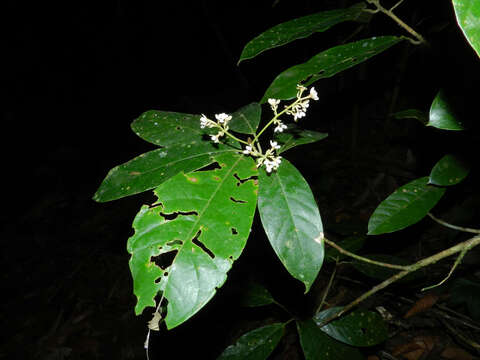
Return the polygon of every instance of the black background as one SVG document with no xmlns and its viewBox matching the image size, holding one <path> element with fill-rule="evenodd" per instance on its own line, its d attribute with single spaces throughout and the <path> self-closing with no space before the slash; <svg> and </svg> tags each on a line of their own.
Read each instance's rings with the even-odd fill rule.
<svg viewBox="0 0 480 360">
<path fill-rule="evenodd" d="M 91 198 L 109 169 L 153 147 L 130 131 L 130 121 L 148 109 L 209 114 L 233 111 L 250 102 L 259 100 L 270 83 L 279 72 L 345 40 L 359 25 L 351 23 L 339 25 L 328 31 L 268 52 L 235 66 L 243 46 L 259 33 L 278 23 L 315 12 L 350 5 L 352 1 L 300 1 L 282 0 L 274 8 L 271 1 L 165 1 L 37 2 L 3 1 L 2 82 L 2 172 L 4 197 L 2 234 L 4 273 L 4 321 L 16 323 L 7 337 L 6 348 L 12 358 L 25 358 L 21 351 L 45 355 L 52 346 L 37 350 L 58 317 L 64 322 L 70 315 L 90 307 L 95 315 L 103 303 L 102 313 L 118 311 L 126 317 L 112 316 L 110 327 L 101 336 L 98 353 L 101 359 L 117 357 L 120 346 L 114 330 L 121 327 L 132 342 L 136 358 L 140 358 L 147 317 L 135 318 L 125 243 L 131 232 L 130 223 L 140 205 L 151 200 L 148 194 L 104 204 L 95 204 Z M 316 86 L 321 100 L 313 105 L 305 127 L 330 133 L 322 151 L 331 150 L 328 160 L 343 159 L 336 151 L 352 154 L 352 148 L 366 146 L 373 154 L 393 145 L 414 151 L 421 175 L 452 147 L 475 160 L 477 139 L 455 134 L 449 137 L 408 120 L 404 123 L 385 125 L 394 86 L 399 85 L 400 95 L 392 110 L 419 108 L 426 111 L 437 91 L 444 86 L 457 95 L 472 127 L 476 128 L 476 120 L 465 106 L 476 98 L 479 75 L 478 59 L 456 26 L 450 1 L 408 1 L 398 9 L 398 14 L 427 37 L 430 46 L 416 48 L 405 42 L 376 57 L 360 70 L 350 70 L 340 77 L 322 80 Z M 192 321 L 191 330 L 187 324 L 173 335 L 162 335 L 166 340 L 155 343 L 156 353 L 181 354 L 198 346 L 198 355 L 214 356 L 229 342 L 226 336 L 218 338 L 228 324 L 229 309 L 224 298 L 215 302 L 227 310 L 216 315 L 211 305 Z M 311 153 L 303 150 L 289 155 L 310 182 L 317 182 L 323 166 Z M 383 15 L 377 15 L 356 37 L 403 34 L 402 30 Z M 110 298 L 94 286 L 112 289 L 114 285 L 126 290 L 127 301 L 120 310 L 109 310 Z M 361 122 L 356 124 L 360 135 L 355 146 L 350 137 L 354 104 L 359 104 Z M 253 261 L 262 261 L 262 255 L 250 255 L 239 266 L 256 270 Z M 284 271 L 275 261 L 272 270 L 261 268 L 262 275 Z M 89 358 L 88 350 L 83 356 L 74 350 L 71 358 Z M 325 214 L 336 204 L 319 204 Z M 267 254 L 273 257 L 268 248 L 257 244 Z M 231 316 L 231 324 L 238 320 L 239 314 Z M 75 347 L 67 340 L 62 345 Z"/>
</svg>

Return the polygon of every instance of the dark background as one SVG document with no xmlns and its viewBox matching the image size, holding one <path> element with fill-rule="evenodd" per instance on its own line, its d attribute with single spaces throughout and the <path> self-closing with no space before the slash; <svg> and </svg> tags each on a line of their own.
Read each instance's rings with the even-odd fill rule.
<svg viewBox="0 0 480 360">
<path fill-rule="evenodd" d="M 1 317 L 5 334 L 0 358 L 58 358 L 70 352 L 70 358 L 141 358 L 148 315 L 135 318 L 125 243 L 132 232 L 130 223 L 142 203 L 151 201 L 150 194 L 141 195 L 105 204 L 94 203 L 91 198 L 109 169 L 153 147 L 131 133 L 130 122 L 145 110 L 153 109 L 191 113 L 230 113 L 250 102 L 258 100 L 276 75 L 283 70 L 343 41 L 360 26 L 354 23 L 341 24 L 328 31 L 271 51 L 235 66 L 244 45 L 261 32 L 278 23 L 318 11 L 351 5 L 353 1 L 300 1 L 282 0 L 274 8 L 271 1 L 166 1 L 36 2 L 10 0 L 3 3 L 2 142 L 4 193 L 2 236 L 3 297 Z M 479 139 L 467 134 L 447 134 L 426 128 L 412 120 L 389 120 L 388 113 L 414 107 L 427 111 L 438 89 L 444 88 L 455 94 L 470 126 L 477 127 L 467 104 L 477 97 L 478 60 L 455 24 L 450 1 L 434 1 L 408 1 L 398 9 L 398 14 L 427 38 L 429 46 L 415 47 L 405 42 L 342 75 L 315 84 L 321 100 L 313 105 L 304 124 L 308 129 L 329 132 L 329 139 L 287 155 L 313 185 L 326 227 L 337 222 L 339 214 L 365 224 L 378 199 L 350 208 L 363 192 L 362 179 L 374 177 L 389 165 L 404 172 L 389 174 L 395 183 L 382 190 L 387 196 L 392 187 L 416 176 L 424 176 L 438 159 L 452 149 L 475 161 Z M 154 344 L 156 354 L 181 354 L 196 347 L 199 356 L 215 357 L 236 333 L 235 324 L 245 315 L 239 310 L 229 311 L 228 288 L 188 324 L 171 334 L 156 336 Z M 294 295 L 301 294 L 301 287 L 290 279 L 275 259 L 258 228 L 257 243 L 249 244 L 232 277 L 242 279 L 260 271 L 263 278 L 273 274 L 273 292 L 289 284 Z M 381 13 L 365 24 L 355 38 L 405 33 Z M 467 199 L 473 181 L 461 195 Z M 407 164 L 408 158 L 414 162 L 406 169 L 397 164 Z M 262 264 L 271 256 L 272 263 Z"/>
</svg>

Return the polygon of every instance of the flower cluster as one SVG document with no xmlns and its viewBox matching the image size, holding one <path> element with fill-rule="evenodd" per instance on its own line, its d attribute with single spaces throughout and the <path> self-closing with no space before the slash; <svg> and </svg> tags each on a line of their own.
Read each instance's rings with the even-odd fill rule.
<svg viewBox="0 0 480 360">
<path fill-rule="evenodd" d="M 219 132 L 215 135 L 211 135 L 211 140 L 215 142 L 215 143 L 219 143 L 219 139 L 227 133 L 229 128 L 228 123 L 232 118 L 231 116 L 224 113 L 214 115 L 217 121 L 218 122 L 208 119 L 203 113 L 200 119 L 200 127 L 203 128 L 207 127 L 208 128 L 219 128 Z"/>
<path fill-rule="evenodd" d="M 280 165 L 281 161 L 281 156 L 275 156 L 275 154 L 276 150 L 280 149 L 280 147 L 277 143 L 277 142 L 270 140 L 270 142 L 271 148 L 269 149 L 257 159 L 257 167 L 262 167 L 260 166 L 265 165 L 266 171 L 270 174 L 273 170 L 277 170 Z"/>
<path fill-rule="evenodd" d="M 295 123 L 299 119 L 305 117 L 307 109 L 309 106 L 309 99 L 318 100 L 318 94 L 314 87 L 311 88 L 308 96 L 302 98 L 303 92 L 308 89 L 301 85 L 297 85 L 297 100 L 291 106 L 291 107 L 286 109 L 286 113 L 293 116 Z"/>
</svg>

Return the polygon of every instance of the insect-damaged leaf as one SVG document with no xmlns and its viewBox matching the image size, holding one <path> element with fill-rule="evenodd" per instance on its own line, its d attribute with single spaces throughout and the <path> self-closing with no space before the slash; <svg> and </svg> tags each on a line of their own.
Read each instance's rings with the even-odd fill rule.
<svg viewBox="0 0 480 360">
<path fill-rule="evenodd" d="M 324 256 L 323 227 L 318 208 L 309 185 L 297 169 L 284 158 L 276 172 L 268 174 L 262 169 L 259 173 L 259 211 L 262 223 L 269 240 L 275 252 L 289 273 L 294 277 L 304 283 L 308 292 L 322 265 Z"/>
<path fill-rule="evenodd" d="M 135 310 L 138 315 L 148 306 L 155 306 L 154 298 L 159 291 L 164 291 L 162 295 L 168 302 L 165 321 L 168 329 L 179 325 L 197 312 L 214 296 L 216 289 L 222 285 L 226 279 L 226 275 L 232 264 L 241 254 L 249 234 L 256 206 L 257 186 L 251 177 L 257 175 L 255 163 L 251 158 L 232 153 L 213 156 L 214 160 L 219 163 L 220 169 L 179 174 L 157 187 L 154 191 L 159 200 L 153 207 L 143 206 L 133 222 L 135 233 L 128 241 L 128 250 L 131 255 L 130 266 L 134 282 L 134 292 L 138 300 Z M 158 255 L 174 256 L 172 263 Z M 163 261 L 159 266 L 155 263 Z"/>
</svg>

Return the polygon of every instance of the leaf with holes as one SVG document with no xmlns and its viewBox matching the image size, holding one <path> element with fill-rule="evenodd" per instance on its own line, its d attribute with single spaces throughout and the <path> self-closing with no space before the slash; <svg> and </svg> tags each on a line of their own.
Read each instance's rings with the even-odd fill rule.
<svg viewBox="0 0 480 360">
<path fill-rule="evenodd" d="M 259 171 L 259 198 L 258 207 L 262 223 L 269 240 L 275 252 L 289 273 L 295 278 L 303 282 L 308 292 L 322 265 L 324 256 L 323 227 L 318 208 L 312 193 L 308 184 L 298 170 L 284 158 L 277 171 L 270 174 L 263 170 Z"/>
<path fill-rule="evenodd" d="M 319 141 L 326 138 L 329 134 L 308 130 L 302 129 L 298 127 L 294 124 L 288 124 L 287 127 L 288 128 L 281 133 L 275 133 L 275 139 L 281 147 L 277 152 L 279 154 L 299 145 L 307 144 Z"/>
<path fill-rule="evenodd" d="M 370 218 L 368 225 L 368 235 L 375 235 L 397 231 L 407 227 L 416 223 L 426 216 L 429 211 L 440 200 L 446 189 L 428 185 L 428 176 L 415 180 L 399 188 L 386 199 L 380 203 Z"/>
<path fill-rule="evenodd" d="M 143 154 L 125 163 L 111 169 L 95 194 L 93 198 L 95 201 L 102 202 L 110 201 L 135 194 L 152 189 L 180 172 L 187 172 L 199 169 L 214 162 L 214 156 L 224 153 L 228 153 L 232 154 L 239 151 L 230 146 L 197 139 L 184 143 L 172 144 Z"/>
<path fill-rule="evenodd" d="M 241 336 L 235 344 L 227 347 L 221 355 L 216 359 L 223 360 L 241 360 L 245 359 L 254 360 L 263 360 L 268 358 L 268 357 L 278 344 L 284 333 L 285 324 L 279 323 L 274 323 L 251 331 Z"/>
<path fill-rule="evenodd" d="M 315 360 L 319 359 L 326 360 L 337 360 L 341 359 L 356 360 L 363 360 L 364 358 L 358 349 L 342 343 L 331 337 L 321 330 L 313 320 L 310 319 L 305 321 L 297 321 L 297 328 L 299 335 L 301 346 L 306 360 Z"/>
<path fill-rule="evenodd" d="M 435 185 L 444 186 L 454 185 L 459 183 L 468 175 L 469 171 L 469 167 L 465 162 L 458 158 L 452 155 L 447 155 L 437 162 L 430 173 L 429 182 L 430 183 Z"/>
<path fill-rule="evenodd" d="M 207 171 L 199 171 L 186 174 L 180 173 L 157 187 L 154 192 L 159 200 L 152 206 L 143 206 L 133 222 L 135 232 L 128 242 L 128 251 L 131 255 L 130 267 L 134 282 L 134 292 L 137 297 L 136 313 L 140 314 L 147 306 L 155 306 L 155 297 L 160 290 L 168 303 L 165 321 L 167 328 L 171 329 L 181 324 L 202 308 L 214 295 L 216 291 L 226 280 L 226 275 L 232 264 L 240 255 L 246 243 L 251 227 L 256 206 L 257 186 L 254 178 L 257 174 L 255 162 L 250 158 L 235 154 L 217 154 L 212 157 L 221 168 Z"/>
<path fill-rule="evenodd" d="M 247 134 L 255 134 L 259 125 L 261 116 L 261 108 L 260 104 L 256 103 L 252 103 L 243 107 L 232 114 L 232 118 L 228 124 L 230 129 L 236 132 Z"/>
<path fill-rule="evenodd" d="M 285 45 L 298 39 L 305 38 L 317 32 L 322 32 L 327 30 L 331 27 L 342 22 L 355 20 L 362 14 L 365 7 L 365 3 L 358 3 L 348 8 L 326 11 L 291 20 L 273 27 L 262 33 L 248 43 L 244 48 L 239 59 L 238 64 L 244 60 L 252 58 L 267 50 Z"/>
<path fill-rule="evenodd" d="M 386 340 L 388 336 L 388 330 L 386 325 L 381 316 L 377 313 L 371 311 L 361 310 L 355 310 L 333 321 L 319 329 L 327 334 L 337 340 L 349 345 L 361 347 L 374 346 Z M 319 325 L 337 312 L 341 310 L 341 307 L 333 307 L 316 314 L 314 318 L 315 323 Z"/>
<path fill-rule="evenodd" d="M 255 282 L 250 282 L 245 290 L 241 296 L 241 305 L 248 307 L 254 307 L 268 305 L 274 303 L 275 301 L 270 293 L 266 288 L 259 284 Z"/>
<path fill-rule="evenodd" d="M 454 110 L 450 104 L 444 92 L 443 91 L 439 91 L 434 100 L 431 106 L 429 114 L 429 120 L 426 126 L 431 126 L 439 129 L 446 130 L 452 130 L 457 131 L 465 129 L 462 124 Z"/>
<path fill-rule="evenodd" d="M 392 116 L 396 119 L 415 119 L 419 121 L 425 126 L 428 122 L 428 115 L 426 112 L 416 109 L 407 109 L 409 110 L 405 110 L 392 114 Z"/>
<path fill-rule="evenodd" d="M 285 100 L 295 98 L 297 92 L 296 85 L 303 82 L 303 85 L 308 86 L 320 79 L 330 77 L 336 74 L 361 63 L 382 52 L 401 41 L 401 38 L 392 36 L 386 36 L 382 37 L 374 37 L 347 44 L 334 47 L 320 53 L 316 55 L 306 62 L 302 64 L 296 65 L 286 70 L 276 77 L 267 90 L 260 103 L 265 103 L 268 98 L 283 99 Z"/>
<path fill-rule="evenodd" d="M 472 47 L 474 49 L 478 56 L 480 56 L 480 2 L 477 0 L 452 0 L 454 6 L 457 22 L 467 40 Z"/>
</svg>

